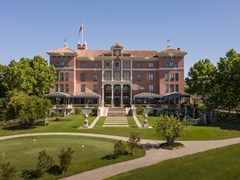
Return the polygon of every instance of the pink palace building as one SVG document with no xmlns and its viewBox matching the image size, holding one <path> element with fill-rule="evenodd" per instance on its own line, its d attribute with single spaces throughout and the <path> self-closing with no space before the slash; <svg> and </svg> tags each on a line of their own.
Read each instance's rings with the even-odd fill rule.
<svg viewBox="0 0 240 180">
<path fill-rule="evenodd" d="M 178 48 L 174 49 L 169 45 L 166 49 L 161 51 L 149 50 L 127 50 L 117 42 L 107 50 L 88 50 L 86 43 L 83 44 L 77 43 L 77 50 L 69 49 L 65 42 L 64 48 L 48 51 L 47 53 L 50 57 L 50 64 L 55 66 L 57 71 L 57 78 L 54 83 L 54 87 L 47 96 L 52 99 L 53 103 L 58 98 L 61 104 L 71 106 L 88 106 L 123 107 L 129 107 L 133 104 L 138 105 L 175 105 L 181 103 L 181 98 L 186 96 L 184 93 L 184 57 L 187 53 Z"/>
</svg>

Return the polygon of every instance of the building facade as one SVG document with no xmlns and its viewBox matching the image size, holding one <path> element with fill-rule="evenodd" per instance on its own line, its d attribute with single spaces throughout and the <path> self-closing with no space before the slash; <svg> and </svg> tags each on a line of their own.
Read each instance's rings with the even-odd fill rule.
<svg viewBox="0 0 240 180">
<path fill-rule="evenodd" d="M 57 71 L 57 78 L 54 84 L 54 88 L 50 90 L 50 94 L 67 97 L 72 104 L 99 104 L 107 106 L 127 106 L 133 104 L 157 104 L 162 102 L 164 97 L 167 95 L 175 93 L 182 94 L 184 93 L 184 57 L 187 53 L 179 49 L 181 48 L 174 49 L 169 46 L 164 51 L 142 50 L 125 50 L 123 46 L 117 42 L 107 50 L 88 50 L 86 44 L 81 45 L 79 42 L 76 50 L 70 50 L 65 43 L 63 48 L 48 51 L 47 53 L 50 57 L 50 63 L 56 67 Z"/>
</svg>

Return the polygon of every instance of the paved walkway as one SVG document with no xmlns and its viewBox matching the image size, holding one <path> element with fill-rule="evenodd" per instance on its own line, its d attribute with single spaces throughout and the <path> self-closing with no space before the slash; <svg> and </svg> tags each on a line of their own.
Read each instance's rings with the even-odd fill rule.
<svg viewBox="0 0 240 180">
<path fill-rule="evenodd" d="M 144 157 L 137 159 L 106 166 L 89 171 L 78 174 L 65 178 L 65 180 L 77 180 L 81 179 L 88 180 L 99 180 L 103 179 L 125 172 L 135 169 L 151 165 L 169 159 L 175 158 L 192 154 L 209 150 L 230 145 L 240 143 L 240 138 L 233 138 L 231 139 L 220 140 L 204 141 L 181 141 L 185 147 L 180 149 L 172 150 L 168 150 L 151 148 L 146 151 L 146 155 Z M 125 137 L 106 135 L 97 134 L 79 133 L 34 133 L 32 134 L 24 134 L 8 136 L 0 137 L 0 140 L 8 139 L 13 138 L 31 136 L 54 135 L 70 135 L 83 136 L 99 137 L 115 139 L 129 140 Z M 161 141 L 143 139 L 141 142 L 143 144 L 155 144 Z"/>
</svg>

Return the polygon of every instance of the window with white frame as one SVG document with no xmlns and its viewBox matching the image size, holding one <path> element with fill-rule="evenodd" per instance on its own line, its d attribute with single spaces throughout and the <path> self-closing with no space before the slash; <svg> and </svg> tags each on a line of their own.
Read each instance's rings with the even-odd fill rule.
<svg viewBox="0 0 240 180">
<path fill-rule="evenodd" d="M 175 86 L 175 91 L 178 92 L 179 92 L 179 85 L 177 83 Z"/>
<path fill-rule="evenodd" d="M 120 73 L 119 72 L 115 72 L 114 75 L 114 80 L 120 80 Z"/>
<path fill-rule="evenodd" d="M 98 67 L 98 63 L 96 62 L 95 61 L 93 65 L 95 69 L 96 68 Z"/>
<path fill-rule="evenodd" d="M 137 85 L 137 91 L 140 92 L 141 92 L 141 85 Z"/>
<path fill-rule="evenodd" d="M 128 61 L 124 61 L 123 66 L 125 68 L 130 68 L 130 62 Z"/>
<path fill-rule="evenodd" d="M 149 73 L 148 79 L 151 80 L 155 79 L 154 78 L 154 77 L 153 73 Z"/>
<path fill-rule="evenodd" d="M 81 62 L 81 67 L 86 67 L 86 62 Z"/>
<path fill-rule="evenodd" d="M 60 73 L 60 81 L 64 81 L 64 73 Z"/>
<path fill-rule="evenodd" d="M 97 73 L 94 73 L 93 76 L 93 80 L 96 81 L 97 81 Z"/>
<path fill-rule="evenodd" d="M 174 67 L 175 63 L 173 62 L 169 62 L 169 67 Z"/>
<path fill-rule="evenodd" d="M 58 92 L 58 84 L 55 84 L 55 92 Z"/>
<path fill-rule="evenodd" d="M 85 84 L 81 84 L 81 92 L 85 92 L 86 90 L 86 85 Z"/>
<path fill-rule="evenodd" d="M 65 64 L 62 60 L 60 63 L 59 61 L 59 66 L 62 67 L 64 67 Z"/>
<path fill-rule="evenodd" d="M 69 73 L 65 73 L 65 80 L 68 81 L 69 79 Z"/>
<path fill-rule="evenodd" d="M 174 74 L 172 73 L 170 73 L 170 81 L 174 81 Z"/>
<path fill-rule="evenodd" d="M 148 88 L 149 92 L 153 92 L 153 85 L 149 85 Z"/>
<path fill-rule="evenodd" d="M 141 66 L 141 62 L 137 62 L 136 65 L 137 68 L 140 68 Z"/>
<path fill-rule="evenodd" d="M 174 92 L 174 84 L 170 84 L 170 92 Z"/>
<path fill-rule="evenodd" d="M 81 73 L 80 77 L 81 81 L 85 81 L 86 79 L 86 73 Z"/>
<path fill-rule="evenodd" d="M 175 81 L 178 81 L 179 79 L 179 74 L 177 72 L 175 75 Z"/>
<path fill-rule="evenodd" d="M 93 91 L 96 92 L 98 91 L 98 85 L 97 84 L 93 84 Z"/>
<path fill-rule="evenodd" d="M 124 72 L 124 80 L 127 81 L 130 79 L 129 76 L 129 72 Z"/>
<path fill-rule="evenodd" d="M 169 74 L 167 73 L 165 73 L 165 81 L 168 81 L 169 79 Z"/>
<path fill-rule="evenodd" d="M 121 62 L 117 61 L 115 62 L 114 63 L 114 67 L 116 68 L 120 68 L 120 63 Z"/>
<path fill-rule="evenodd" d="M 105 61 L 105 68 L 111 68 L 111 62 L 109 61 Z"/>
<path fill-rule="evenodd" d="M 64 92 L 64 84 L 60 84 L 60 92 Z"/>
<path fill-rule="evenodd" d="M 109 72 L 105 72 L 104 77 L 105 75 L 104 79 L 106 80 L 110 80 L 111 78 L 111 73 Z"/>
<path fill-rule="evenodd" d="M 153 66 L 154 68 L 154 63 L 153 62 L 149 62 L 148 65 L 148 67 L 152 68 Z"/>
<path fill-rule="evenodd" d="M 165 84 L 165 91 L 166 93 L 169 92 L 169 85 L 167 84 Z"/>
<path fill-rule="evenodd" d="M 139 73 L 137 73 L 137 80 L 140 81 L 141 79 L 141 74 Z"/>
<path fill-rule="evenodd" d="M 69 92 L 69 84 L 65 84 L 65 92 Z"/>
</svg>

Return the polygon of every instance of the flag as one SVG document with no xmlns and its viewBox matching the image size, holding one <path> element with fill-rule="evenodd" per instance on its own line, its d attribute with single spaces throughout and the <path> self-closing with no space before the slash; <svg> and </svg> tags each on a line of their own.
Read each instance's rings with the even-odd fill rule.
<svg viewBox="0 0 240 180">
<path fill-rule="evenodd" d="M 80 28 L 78 33 L 78 37 L 83 29 L 83 23 L 81 23 Z"/>
</svg>

